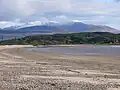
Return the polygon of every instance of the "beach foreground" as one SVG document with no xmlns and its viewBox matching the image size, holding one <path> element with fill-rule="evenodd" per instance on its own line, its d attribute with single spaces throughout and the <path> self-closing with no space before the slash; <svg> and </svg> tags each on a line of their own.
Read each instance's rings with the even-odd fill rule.
<svg viewBox="0 0 120 90">
<path fill-rule="evenodd" d="M 23 49 L 24 46 L 17 46 L 10 48 L 12 46 L 2 47 L 4 46 L 0 47 L 0 82 L 0 90 L 120 90 L 120 57 L 118 56 L 83 56 L 71 55 L 67 55 L 56 53 L 48 53 L 46 52 L 42 53 L 32 52 L 28 52 Z"/>
</svg>

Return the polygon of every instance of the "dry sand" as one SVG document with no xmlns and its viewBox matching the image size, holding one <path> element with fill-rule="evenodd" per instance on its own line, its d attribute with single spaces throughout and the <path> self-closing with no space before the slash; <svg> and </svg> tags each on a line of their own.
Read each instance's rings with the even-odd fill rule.
<svg viewBox="0 0 120 90">
<path fill-rule="evenodd" d="M 0 82 L 0 90 L 120 90 L 120 57 L 102 56 L 85 56 L 69 55 L 65 55 L 57 53 L 45 53 L 29 52 L 25 51 L 22 47 L 29 47 L 27 46 L 1 46 L 0 49 Z"/>
</svg>

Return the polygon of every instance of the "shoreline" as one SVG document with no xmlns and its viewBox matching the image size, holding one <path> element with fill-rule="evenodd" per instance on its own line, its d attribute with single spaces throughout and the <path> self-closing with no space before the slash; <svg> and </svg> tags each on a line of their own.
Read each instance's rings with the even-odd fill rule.
<svg viewBox="0 0 120 90">
<path fill-rule="evenodd" d="M 0 45 L 0 49 L 4 49 L 9 48 L 7 49 L 12 48 L 26 48 L 29 47 L 27 48 L 32 47 L 75 47 L 88 46 L 112 46 L 119 47 L 120 45 L 105 45 L 99 44 L 101 45 L 88 44 L 69 44 L 71 45 L 67 44 L 65 45 L 40 45 L 36 46 L 30 45 Z"/>
<path fill-rule="evenodd" d="M 48 46 L 55 47 L 68 47 L 81 46 L 120 46 L 120 45 L 114 45 L 116 44 L 112 45 L 102 44 L 65 44 L 67 45 L 61 44 L 62 45 L 58 44 L 60 45 L 38 45 L 38 47 L 41 46 L 46 46 L 50 47 Z"/>
<path fill-rule="evenodd" d="M 49 89 L 56 90 L 119 90 L 120 88 L 120 63 L 119 59 L 120 57 L 116 57 L 98 56 L 82 56 L 66 55 L 55 53 L 48 53 L 44 52 L 40 53 L 34 52 L 28 52 L 24 50 L 24 46 L 20 47 L 21 46 L 15 46 L 12 48 L 3 48 L 4 50 L 0 52 L 0 64 L 1 69 L 0 74 L 1 74 L 0 81 L 1 79 L 0 88 L 2 90 L 16 90 L 15 88 L 19 88 L 17 90 L 25 90 L 51 90 Z M 7 82 L 7 87 L 6 85 Z"/>
</svg>

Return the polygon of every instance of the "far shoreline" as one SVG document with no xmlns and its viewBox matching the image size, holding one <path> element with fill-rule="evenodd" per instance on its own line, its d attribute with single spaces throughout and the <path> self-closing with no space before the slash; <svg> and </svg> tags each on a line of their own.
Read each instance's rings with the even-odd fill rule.
<svg viewBox="0 0 120 90">
<path fill-rule="evenodd" d="M 116 44 L 112 45 L 102 44 L 64 44 L 66 45 L 62 44 L 57 44 L 59 45 L 40 45 L 34 46 L 33 44 L 33 47 L 74 47 L 78 46 L 76 47 L 87 46 L 120 46 L 120 45 L 114 45 Z"/>
</svg>

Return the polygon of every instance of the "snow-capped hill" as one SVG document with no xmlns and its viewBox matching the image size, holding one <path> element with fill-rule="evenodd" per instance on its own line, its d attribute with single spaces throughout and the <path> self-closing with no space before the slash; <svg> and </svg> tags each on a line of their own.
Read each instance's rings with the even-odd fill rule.
<svg viewBox="0 0 120 90">
<path fill-rule="evenodd" d="M 54 21 L 45 22 L 37 21 L 27 23 L 15 26 L 12 26 L 7 28 L 1 29 L 3 30 L 7 30 L 8 32 L 8 29 L 10 33 L 10 31 L 14 32 L 16 29 L 18 33 L 21 32 L 25 33 L 30 32 L 32 33 L 37 32 L 35 33 L 39 32 L 38 33 L 46 31 L 44 32 L 48 33 L 46 32 L 51 32 L 52 34 L 52 32 L 56 33 L 61 32 L 71 32 L 75 33 L 84 32 L 107 32 L 116 33 L 120 33 L 120 31 L 114 28 L 107 26 L 99 25 L 85 24 L 79 21 L 75 20 L 73 21 L 68 23 L 62 24 L 59 23 Z"/>
</svg>

